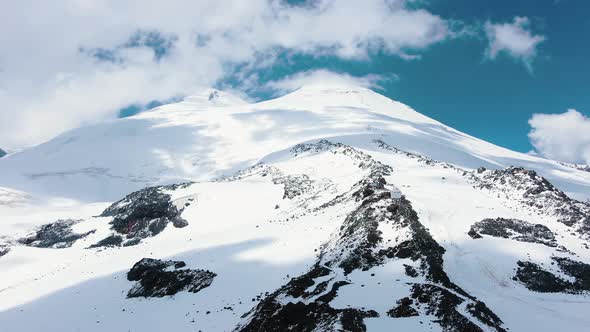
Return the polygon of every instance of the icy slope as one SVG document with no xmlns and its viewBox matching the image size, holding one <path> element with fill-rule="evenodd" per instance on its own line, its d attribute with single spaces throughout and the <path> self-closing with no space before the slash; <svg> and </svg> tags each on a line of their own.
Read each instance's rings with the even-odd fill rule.
<svg viewBox="0 0 590 332">
<path fill-rule="evenodd" d="M 0 185 L 40 196 L 59 196 L 86 202 L 111 201 L 129 192 L 146 186 L 184 181 L 203 181 L 230 174 L 253 164 L 270 152 L 284 149 L 301 142 L 329 137 L 349 136 L 348 143 L 356 147 L 366 141 L 361 135 L 383 135 L 401 149 L 468 168 L 502 168 L 515 165 L 537 170 L 563 190 L 580 199 L 588 197 L 590 190 L 590 174 L 544 159 L 510 151 L 466 135 L 422 115 L 408 107 L 364 88 L 341 86 L 308 86 L 280 98 L 249 105 L 236 97 L 213 90 L 207 90 L 180 103 L 168 105 L 128 118 L 69 131 L 48 142 L 0 160 Z"/>
</svg>

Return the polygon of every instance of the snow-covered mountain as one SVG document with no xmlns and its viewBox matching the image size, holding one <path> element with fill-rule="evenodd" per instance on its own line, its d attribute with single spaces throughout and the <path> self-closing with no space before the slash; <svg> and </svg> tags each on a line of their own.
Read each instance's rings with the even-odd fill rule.
<svg viewBox="0 0 590 332">
<path fill-rule="evenodd" d="M 167 105 L 128 118 L 72 130 L 48 142 L 0 159 L 0 325 L 8 331 L 186 331 L 531 331 L 585 331 L 590 325 L 590 192 L 590 173 L 555 161 L 507 150 L 457 131 L 370 90 L 358 87 L 313 85 L 269 101 L 251 104 L 222 91 L 206 90 L 179 103 Z"/>
</svg>

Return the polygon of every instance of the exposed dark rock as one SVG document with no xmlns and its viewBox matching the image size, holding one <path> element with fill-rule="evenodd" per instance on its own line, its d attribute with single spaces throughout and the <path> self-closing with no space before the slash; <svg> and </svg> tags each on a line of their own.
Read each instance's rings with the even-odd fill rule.
<svg viewBox="0 0 590 332">
<path fill-rule="evenodd" d="M 404 265 L 406 275 L 410 276 L 411 277 L 417 277 L 419 275 L 415 268 L 409 265 L 405 264 Z"/>
<path fill-rule="evenodd" d="M 483 302 L 479 301 L 475 301 L 467 304 L 466 307 L 467 311 L 472 315 L 488 326 L 501 326 L 502 322 L 500 318 L 491 311 Z M 502 328 L 498 330 L 504 331 Z"/>
<path fill-rule="evenodd" d="M 328 283 L 323 283 L 316 286 L 315 290 L 312 292 L 306 292 L 306 288 L 307 289 L 315 284 L 314 279 L 322 277 L 327 276 L 331 273 L 331 270 L 327 268 L 322 266 L 317 265 L 307 273 L 301 276 L 292 278 L 289 283 L 291 286 L 286 289 L 286 293 L 290 296 L 295 297 L 304 297 L 306 298 L 320 293 L 325 291 Z"/>
<path fill-rule="evenodd" d="M 556 247 L 557 245 L 554 233 L 546 226 L 539 224 L 532 224 L 522 220 L 514 219 L 497 218 L 495 219 L 485 219 L 473 225 L 468 233 L 472 238 L 480 238 L 482 234 L 497 237 L 505 238 L 523 242 L 537 243 L 552 247 Z"/>
<path fill-rule="evenodd" d="M 10 248 L 8 244 L 0 244 L 0 257 L 1 257 L 7 254 L 10 250 Z"/>
<path fill-rule="evenodd" d="M 586 172 L 590 172 L 590 165 L 578 164 L 560 163 L 561 165 L 582 171 Z"/>
<path fill-rule="evenodd" d="M 377 312 L 351 308 L 343 309 L 334 309 L 328 304 L 336 296 L 338 289 L 346 283 L 336 282 L 328 292 L 321 296 L 316 296 L 326 291 L 328 282 L 316 283 L 314 279 L 329 275 L 332 271 L 316 264 L 308 273 L 292 279 L 285 285 L 265 298 L 253 309 L 247 322 L 237 327 L 236 331 L 315 331 L 334 330 L 336 325 L 341 325 L 343 331 L 366 331 L 366 327 L 363 322 L 364 317 L 378 317 Z M 286 297 L 291 298 L 290 302 L 284 304 Z M 315 286 L 310 292 L 306 290 Z M 308 300 L 315 297 L 314 301 Z"/>
<path fill-rule="evenodd" d="M 380 169 L 382 171 L 386 169 L 391 172 L 391 166 L 385 165 L 374 159 L 369 155 L 354 148 L 348 145 L 340 143 L 334 143 L 324 139 L 314 143 L 299 144 L 293 147 L 290 151 L 294 157 L 304 153 L 310 153 L 329 152 L 335 154 L 340 154 L 349 157 L 359 168 L 366 169 L 376 170 Z"/>
<path fill-rule="evenodd" d="M 0 158 L 4 157 L 7 153 L 3 150 L 1 148 L 0 150 Z"/>
<path fill-rule="evenodd" d="M 125 239 L 117 244 L 126 246 L 138 244 L 144 238 L 155 236 L 165 229 L 168 224 L 172 223 L 174 227 L 180 228 L 189 225 L 181 216 L 182 211 L 184 207 L 178 208 L 171 199 L 170 195 L 163 192 L 163 190 L 172 190 L 190 184 L 182 184 L 182 185 L 151 187 L 140 190 L 128 195 L 123 199 L 113 204 L 104 211 L 101 215 L 103 217 L 113 217 L 111 229 L 117 233 L 125 236 Z M 117 245 L 112 238 L 117 234 L 109 236 L 111 240 L 104 239 L 93 246 L 97 246 L 105 240 L 108 245 Z"/>
<path fill-rule="evenodd" d="M 410 297 L 406 297 L 397 301 L 398 306 L 392 309 L 387 312 L 388 316 L 395 318 L 410 317 L 415 316 L 419 316 L 419 313 L 412 307 L 413 301 Z"/>
<path fill-rule="evenodd" d="M 117 235 L 111 235 L 90 246 L 89 248 L 102 247 L 110 247 L 119 246 L 123 243 L 123 239 L 121 236 Z"/>
<path fill-rule="evenodd" d="M 417 313 L 417 308 L 429 315 L 439 318 L 438 322 L 445 331 L 471 331 L 478 332 L 483 331 L 479 326 L 462 314 L 458 307 L 467 301 L 467 312 L 481 322 L 497 331 L 507 331 L 501 327 L 503 322 L 481 301 L 472 301 L 448 290 L 447 288 L 432 284 L 414 284 L 411 291 L 411 298 L 404 298 L 398 301 L 399 306 L 394 309 L 396 313 Z"/>
<path fill-rule="evenodd" d="M 275 331 L 279 332 L 286 331 L 299 331 L 303 332 L 322 331 L 331 331 L 336 329 L 336 326 L 341 325 L 341 331 L 366 331 L 366 327 L 363 322 L 363 319 L 369 317 L 376 317 L 377 313 L 373 311 L 364 311 L 356 309 L 335 309 L 326 304 L 314 302 L 307 304 L 300 302 L 292 302 L 282 305 L 275 301 L 267 302 L 270 299 L 265 299 L 260 310 L 260 316 L 256 316 L 250 321 L 246 325 L 238 327 L 237 331 Z"/>
<path fill-rule="evenodd" d="M 565 257 L 551 257 L 558 265 L 562 272 L 571 277 L 575 278 L 575 282 L 573 284 L 575 291 L 590 291 L 590 265 L 582 262 L 575 261 Z"/>
<path fill-rule="evenodd" d="M 157 259 L 143 258 L 133 266 L 126 276 L 129 281 L 138 281 L 127 294 L 127 298 L 138 297 L 161 297 L 173 295 L 184 290 L 195 293 L 211 285 L 216 274 L 207 270 L 198 270 L 186 269 L 186 264 L 182 261 L 165 261 Z"/>
<path fill-rule="evenodd" d="M 486 305 L 467 293 L 457 285 L 451 282 L 443 267 L 443 256 L 445 251 L 432 237 L 428 231 L 419 221 L 418 216 L 408 200 L 403 197 L 396 199 L 381 194 L 383 182 L 379 180 L 370 183 L 371 188 L 375 192 L 365 197 L 359 208 L 351 213 L 343 223 L 343 227 L 351 227 L 354 231 L 346 228 L 341 237 L 356 246 L 348 250 L 348 256 L 344 258 L 342 267 L 346 273 L 355 269 L 366 270 L 373 266 L 383 264 L 388 259 L 410 259 L 414 261 L 418 261 L 421 274 L 430 282 L 436 284 L 414 284 L 411 297 L 415 299 L 429 299 L 426 314 L 437 316 L 437 322 L 447 331 L 481 331 L 479 326 L 466 317 L 457 306 L 466 301 L 468 306 L 473 309 L 468 312 L 476 319 L 497 331 L 504 331 L 500 318 L 491 311 Z M 375 237 L 376 241 L 370 241 L 368 234 L 379 233 L 378 225 L 388 224 L 399 230 L 405 229 L 409 234 L 409 239 L 400 242 L 395 246 L 382 248 L 381 237 Z M 393 308 L 391 314 L 398 314 L 412 312 L 407 301 L 400 307 Z M 405 265 L 407 275 L 416 278 L 419 274 L 413 266 Z M 366 237 L 353 236 L 354 233 L 366 235 Z M 341 241 L 341 246 L 347 241 Z M 420 305 L 426 302 L 419 301 Z"/>
<path fill-rule="evenodd" d="M 554 257 L 551 259 L 556 262 L 561 272 L 575 280 L 573 281 L 567 280 L 558 276 L 551 272 L 544 269 L 540 266 L 532 262 L 524 261 L 517 261 L 518 267 L 514 279 L 521 282 L 530 290 L 538 292 L 545 292 L 554 293 L 559 292 L 577 294 L 590 291 L 590 265 L 582 262 L 575 261 L 565 257 Z"/>
<path fill-rule="evenodd" d="M 330 306 L 330 302 L 336 297 L 339 289 L 351 283 L 343 279 L 338 280 L 333 268 L 343 268 L 346 273 L 362 266 L 371 266 L 370 248 L 381 240 L 380 233 L 377 229 L 378 224 L 372 216 L 377 212 L 370 204 L 389 197 L 389 191 L 384 189 L 385 181 L 382 177 L 391 171 L 390 167 L 375 161 L 369 156 L 342 144 L 321 141 L 316 144 L 298 145 L 290 151 L 295 155 L 306 152 L 314 152 L 329 151 L 333 153 L 341 153 L 353 159 L 360 168 L 369 170 L 369 176 L 356 184 L 348 195 L 341 195 L 322 207 L 331 206 L 350 198 L 351 193 L 355 200 L 362 201 L 359 209 L 347 217 L 340 230 L 340 239 L 348 238 L 359 241 L 347 257 L 333 257 L 329 262 L 321 263 L 331 250 L 327 248 L 323 250 L 318 261 L 310 271 L 298 277 L 293 278 L 285 285 L 265 298 L 248 314 L 246 323 L 237 327 L 237 331 L 283 331 L 288 330 L 305 331 L 334 330 L 339 325 L 343 331 L 365 331 L 364 318 L 378 316 L 377 312 L 360 308 L 337 309 Z M 337 246 L 342 248 L 348 244 Z M 368 261 L 363 261 L 364 256 Z M 316 281 L 319 277 L 322 281 Z"/>
<path fill-rule="evenodd" d="M 312 190 L 314 185 L 314 181 L 310 180 L 308 175 L 303 174 L 293 175 L 285 175 L 282 170 L 274 166 L 263 164 L 258 164 L 243 170 L 232 176 L 222 178 L 223 181 L 231 181 L 240 180 L 253 175 L 258 175 L 264 177 L 270 177 L 273 183 L 277 185 L 283 185 L 284 189 L 283 199 L 287 198 L 291 199 L 304 194 Z"/>
<path fill-rule="evenodd" d="M 59 220 L 55 222 L 41 226 L 38 230 L 26 237 L 19 239 L 19 242 L 27 246 L 43 248 L 64 248 L 71 247 L 74 242 L 95 232 L 94 230 L 81 234 L 73 232 L 72 226 L 82 220 L 78 220 L 68 219 L 66 220 Z"/>
<path fill-rule="evenodd" d="M 415 299 L 416 309 L 424 306 L 426 314 L 433 315 L 438 318 L 437 322 L 447 331 L 481 331 L 480 327 L 462 314 L 457 306 L 467 301 L 468 308 L 473 308 L 468 312 L 476 319 L 497 331 L 504 331 L 501 319 L 495 314 L 482 302 L 470 295 L 450 280 L 443 267 L 443 256 L 445 251 L 432 237 L 428 231 L 419 221 L 416 213 L 406 199 L 393 200 L 398 205 L 395 209 L 394 219 L 399 224 L 410 229 L 412 236 L 409 240 L 402 241 L 398 245 L 381 250 L 378 254 L 390 258 L 407 258 L 420 262 L 420 270 L 427 280 L 436 284 L 423 284 L 417 283 L 413 284 L 411 298 Z M 413 277 L 419 276 L 417 272 L 413 267 L 406 265 L 406 274 Z M 412 303 L 404 301 L 404 306 L 398 310 L 410 311 L 407 307 Z"/>
<path fill-rule="evenodd" d="M 304 193 L 309 191 L 312 187 L 312 182 L 307 175 L 301 174 L 303 175 L 296 175 L 278 176 L 273 178 L 273 184 L 282 184 L 284 187 L 284 192 L 283 199 L 287 198 L 292 199 Z"/>
<path fill-rule="evenodd" d="M 428 165 L 453 169 L 472 181 L 477 188 L 489 190 L 495 193 L 502 193 L 506 198 L 520 203 L 526 208 L 541 214 L 556 216 L 559 222 L 572 227 L 585 239 L 590 240 L 590 202 L 582 202 L 572 199 L 534 171 L 525 169 L 521 167 L 511 167 L 501 170 L 489 170 L 484 167 L 480 167 L 474 171 L 468 171 L 447 163 L 436 161 L 426 157 L 400 150 L 388 144 L 380 139 L 373 142 L 381 148 L 395 153 L 402 154 Z"/>
<path fill-rule="evenodd" d="M 484 238 L 479 234 L 472 228 L 471 227 L 467 234 L 472 238 L 475 239 Z"/>
<path fill-rule="evenodd" d="M 570 282 L 556 276 L 552 273 L 545 270 L 538 265 L 532 262 L 522 261 L 517 262 L 518 267 L 516 274 L 515 279 L 521 282 L 530 290 L 538 292 L 565 292 L 573 286 Z"/>
<path fill-rule="evenodd" d="M 558 221 L 573 228 L 584 237 L 590 237 L 590 203 L 582 202 L 572 199 L 534 171 L 525 169 L 521 167 L 510 167 L 502 170 L 489 170 L 478 173 L 471 174 L 471 178 L 474 182 L 476 187 L 496 192 L 503 193 L 508 199 L 517 201 L 527 208 L 542 214 L 549 214 L 557 217 Z"/>
<path fill-rule="evenodd" d="M 377 266 L 383 265 L 391 260 L 408 259 L 419 263 L 412 266 L 404 263 L 406 274 L 417 279 L 407 300 L 400 300 L 397 306 L 386 313 L 394 318 L 419 314 L 418 307 L 426 307 L 424 311 L 447 331 L 480 331 L 478 324 L 484 324 L 494 331 L 504 331 L 501 320 L 484 304 L 451 282 L 443 267 L 443 255 L 445 251 L 432 237 L 426 228 L 419 222 L 417 213 L 403 195 L 392 197 L 392 188 L 388 187 L 385 177 L 392 172 L 391 167 L 381 164 L 370 157 L 347 146 L 321 141 L 316 144 L 299 145 L 291 151 L 296 154 L 311 151 L 338 151 L 350 156 L 369 171 L 368 175 L 349 190 L 321 207 L 326 208 L 341 203 L 354 201 L 358 205 L 346 217 L 341 226 L 321 248 L 316 264 L 306 273 L 292 279 L 278 290 L 262 299 L 260 303 L 243 317 L 247 320 L 237 327 L 236 331 L 323 331 L 327 330 L 362 331 L 366 329 L 363 320 L 367 317 L 375 317 L 379 314 L 369 308 L 334 308 L 330 304 L 338 295 L 338 290 L 351 284 L 349 277 L 352 272 L 367 271 Z M 384 242 L 381 230 L 386 226 L 403 235 L 396 243 Z M 416 302 L 416 298 L 429 299 L 423 303 Z M 464 307 L 473 308 L 465 313 Z"/>
<path fill-rule="evenodd" d="M 439 318 L 438 322 L 445 331 L 484 332 L 479 326 L 464 316 L 459 312 L 458 307 L 466 300 L 462 298 L 446 289 L 436 285 L 426 284 L 415 284 L 412 288 L 412 292 L 411 296 L 415 301 L 415 305 L 425 311 L 425 313 Z M 485 313 L 485 317 L 489 318 L 485 323 L 499 331 L 505 331 L 501 326 L 502 322 L 495 314 L 491 313 L 487 307 L 484 307 Z M 475 317 L 482 316 L 483 311 L 480 311 Z M 475 304 L 471 303 L 475 308 Z"/>
</svg>

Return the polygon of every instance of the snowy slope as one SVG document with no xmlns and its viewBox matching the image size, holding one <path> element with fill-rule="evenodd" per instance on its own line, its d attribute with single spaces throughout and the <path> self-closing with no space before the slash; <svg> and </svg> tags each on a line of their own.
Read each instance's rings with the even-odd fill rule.
<svg viewBox="0 0 590 332">
<path fill-rule="evenodd" d="M 590 204 L 577 200 L 590 197 L 590 173 L 549 160 L 509 151 L 459 132 L 369 90 L 350 86 L 307 86 L 282 98 L 251 104 L 217 91 L 206 91 L 177 104 L 168 105 L 125 119 L 70 131 L 46 143 L 0 159 L 0 326 L 9 331 L 158 331 L 162 330 L 193 331 L 335 331 L 508 331 L 585 331 L 590 325 Z"/>
<path fill-rule="evenodd" d="M 229 174 L 255 163 L 266 154 L 309 140 L 338 136 L 351 136 L 353 144 L 357 135 L 386 135 L 401 149 L 469 168 L 485 167 L 498 168 L 516 165 L 537 170 L 565 191 L 580 199 L 588 197 L 590 173 L 580 171 L 540 158 L 510 151 L 466 135 L 426 117 L 403 105 L 365 88 L 308 86 L 277 99 L 249 105 L 235 97 L 209 90 L 176 104 L 166 105 L 133 117 L 69 131 L 48 142 L 5 158 L 0 163 L 0 185 L 42 196 L 58 196 L 89 202 L 112 201 L 129 192 L 146 186 L 187 180 L 202 181 Z"/>
</svg>

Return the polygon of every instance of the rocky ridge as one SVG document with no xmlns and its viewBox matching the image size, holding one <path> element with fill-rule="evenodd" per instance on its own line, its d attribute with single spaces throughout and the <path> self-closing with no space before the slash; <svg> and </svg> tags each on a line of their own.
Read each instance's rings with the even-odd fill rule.
<svg viewBox="0 0 590 332">
<path fill-rule="evenodd" d="M 67 220 L 59 220 L 55 222 L 41 226 L 40 228 L 27 236 L 18 240 L 19 243 L 32 247 L 45 248 L 64 248 L 71 247 L 74 242 L 91 234 L 94 233 L 94 230 L 84 233 L 76 233 L 72 230 L 72 226 L 82 221 L 82 220 L 65 219 Z"/>
<path fill-rule="evenodd" d="M 521 167 L 510 167 L 502 170 L 488 170 L 481 168 L 471 174 L 471 178 L 476 186 L 481 189 L 503 194 L 507 200 L 515 200 L 522 205 L 537 213 L 551 215 L 557 218 L 557 221 L 570 227 L 578 233 L 582 238 L 589 239 L 590 233 L 590 204 L 572 199 L 534 171 L 525 169 Z"/>
<path fill-rule="evenodd" d="M 340 329 L 347 331 L 362 331 L 366 329 L 364 319 L 385 314 L 395 317 L 403 317 L 407 315 L 423 315 L 439 325 L 446 331 L 483 331 L 482 326 L 495 331 L 504 331 L 501 319 L 483 303 L 467 293 L 451 281 L 444 270 L 442 256 L 445 250 L 435 241 L 420 222 L 410 203 L 404 197 L 394 198 L 385 178 L 392 170 L 359 151 L 348 146 L 321 141 L 317 145 L 309 144 L 298 146 L 291 151 L 296 155 L 303 153 L 316 153 L 324 151 L 338 151 L 355 158 L 370 170 L 369 174 L 351 188 L 349 192 L 340 195 L 324 208 L 337 205 L 345 200 L 354 200 L 357 206 L 345 219 L 340 228 L 321 248 L 315 265 L 305 274 L 292 278 L 289 282 L 266 297 L 249 313 L 244 316 L 245 320 L 235 331 L 276 331 L 289 330 L 308 331 Z M 414 281 L 408 283 L 410 290 L 408 297 L 400 299 L 388 313 L 382 313 L 370 308 L 339 308 L 331 305 L 341 288 L 351 286 L 355 281 L 348 276 L 355 271 L 363 271 L 366 275 L 374 268 L 392 262 L 404 265 L 407 276 Z M 383 233 L 396 233 L 395 244 L 384 240 Z"/>
</svg>

